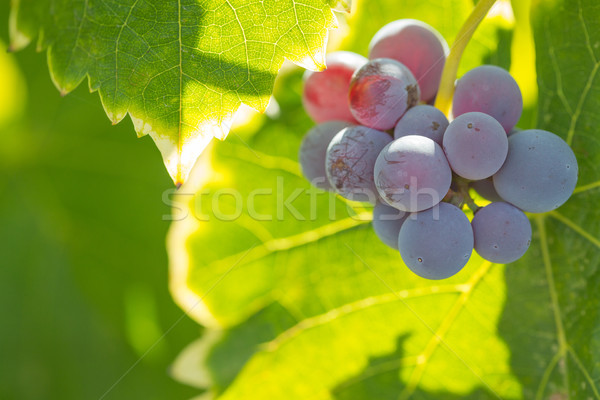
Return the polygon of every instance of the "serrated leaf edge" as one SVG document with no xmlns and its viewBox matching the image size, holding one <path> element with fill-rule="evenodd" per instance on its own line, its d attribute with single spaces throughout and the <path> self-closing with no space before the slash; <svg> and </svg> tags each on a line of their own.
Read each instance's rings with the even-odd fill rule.
<svg viewBox="0 0 600 400">
<path fill-rule="evenodd" d="M 103 99 L 99 88 L 91 88 L 91 78 L 88 71 L 79 82 L 75 82 L 68 87 L 62 87 L 51 66 L 51 44 L 46 48 L 49 68 L 52 81 L 63 97 L 79 86 L 86 77 L 90 93 L 99 92 L 103 109 L 113 124 L 119 123 L 129 114 L 138 137 L 150 134 L 161 154 L 167 171 L 177 186 L 182 185 L 189 177 L 196 161 L 210 143 L 213 137 L 224 141 L 230 131 L 233 120 L 239 109 L 239 105 L 225 115 L 218 121 L 209 121 L 205 123 L 199 123 L 192 132 L 191 138 L 185 143 L 181 143 L 181 133 L 176 141 L 155 131 L 149 123 L 129 110 L 116 114 L 107 108 L 107 102 Z M 314 54 L 306 54 L 303 59 L 289 60 L 305 69 L 320 71 L 326 69 L 325 55 L 329 36 L 329 29 L 334 29 L 338 27 L 338 21 L 334 11 L 336 5 L 330 5 L 329 11 L 331 12 L 332 22 L 323 39 L 321 48 Z M 21 50 L 30 44 L 33 39 L 24 34 L 18 27 L 18 15 L 20 8 L 20 0 L 13 0 L 11 6 L 9 20 L 10 51 Z M 337 6 L 341 6 L 346 11 L 350 11 L 350 0 L 339 0 Z M 44 30 L 40 28 L 37 35 L 41 38 Z M 262 113 L 266 110 L 267 104 L 261 109 L 256 110 Z M 37 51 L 44 51 L 39 41 Z M 181 120 L 179 124 L 181 129 Z"/>
</svg>

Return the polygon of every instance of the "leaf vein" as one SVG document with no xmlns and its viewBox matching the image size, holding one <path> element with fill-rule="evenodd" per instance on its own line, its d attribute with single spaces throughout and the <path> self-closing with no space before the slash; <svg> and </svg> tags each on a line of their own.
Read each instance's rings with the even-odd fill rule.
<svg viewBox="0 0 600 400">
<path fill-rule="evenodd" d="M 556 211 L 552 211 L 547 214 L 559 221 L 580 235 L 594 245 L 600 249 L 600 241 L 592 235 L 586 231 L 580 226 Z"/>
<path fill-rule="evenodd" d="M 545 223 L 545 217 L 542 215 L 536 218 L 536 222 L 540 231 L 540 237 L 542 257 L 546 272 L 548 287 L 550 294 L 552 307 L 556 328 L 559 348 L 558 352 L 564 361 L 565 368 L 563 373 L 564 385 L 568 398 L 570 398 L 569 389 L 569 379 L 568 364 L 565 357 L 568 344 L 566 337 L 564 325 L 562 320 L 559 301 L 553 274 L 554 274 L 551 262 L 550 252 L 549 252 L 547 235 Z"/>
<path fill-rule="evenodd" d="M 600 63 L 596 63 L 593 68 L 589 76 L 585 86 L 580 97 L 574 113 L 571 116 L 571 121 L 568 132 L 566 142 L 571 145 L 575 133 L 575 129 L 583 108 L 584 103 L 587 98 L 590 91 L 593 83 L 596 77 L 597 72 L 600 66 Z"/>
<path fill-rule="evenodd" d="M 407 400 L 411 398 L 418 386 L 424 374 L 428 362 L 438 348 L 440 344 L 444 344 L 457 358 L 461 359 L 443 339 L 452 327 L 457 317 L 460 315 L 468 301 L 474 289 L 482 280 L 493 264 L 489 262 L 484 262 L 481 266 L 472 276 L 466 284 L 466 289 L 461 294 L 446 317 L 425 347 L 424 351 L 418 358 L 418 362 L 405 388 L 398 398 L 401 400 Z M 499 399 L 501 397 L 494 392 L 481 376 L 476 373 L 462 358 L 461 360 L 481 382 L 485 384 Z"/>
<path fill-rule="evenodd" d="M 579 19 L 581 22 L 586 42 L 586 48 L 587 48 L 594 63 L 597 65 L 598 61 L 594 52 L 591 44 L 589 32 L 586 21 L 585 21 L 583 13 L 583 8 L 581 2 L 581 0 L 578 0 L 578 15 Z"/>
<path fill-rule="evenodd" d="M 573 193 L 575 194 L 584 193 L 586 192 L 597 188 L 600 187 L 600 180 L 576 188 Z"/>
<path fill-rule="evenodd" d="M 545 369 L 541 379 L 540 383 L 536 392 L 535 400 L 542 400 L 545 391 L 549 382 L 551 375 L 559 361 L 564 355 L 559 351 L 557 351 L 552 358 Z"/>
<path fill-rule="evenodd" d="M 552 67 L 555 74 L 556 84 L 556 92 L 563 105 L 569 116 L 572 116 L 573 114 L 571 107 L 565 95 L 563 88 L 562 78 L 555 51 L 550 35 L 551 30 L 549 26 L 546 26 L 545 33 L 546 31 L 547 40 L 549 44 L 548 49 L 548 53 L 550 57 Z M 549 22 L 547 20 L 547 25 Z"/>
<path fill-rule="evenodd" d="M 568 352 L 572 357 L 578 367 L 583 374 L 586 379 L 591 386 L 591 387 L 596 399 L 600 399 L 600 393 L 599 393 L 595 382 L 592 378 L 589 372 L 576 354 L 573 348 L 570 345 L 568 348 Z"/>
<path fill-rule="evenodd" d="M 275 339 L 266 345 L 267 351 L 274 351 L 288 341 L 305 331 L 325 324 L 333 321 L 341 317 L 373 307 L 397 301 L 439 294 L 457 293 L 461 293 L 465 290 L 464 285 L 458 284 L 453 285 L 437 285 L 406 290 L 401 291 L 397 293 L 387 293 L 377 296 L 368 297 L 354 302 L 348 303 L 340 307 L 334 308 L 327 312 L 316 316 L 304 319 L 297 324 L 281 334 Z"/>
<path fill-rule="evenodd" d="M 117 94 L 118 96 L 119 76 L 118 78 L 119 66 L 118 62 L 119 60 L 119 50 L 120 40 L 125 27 L 128 25 L 128 22 L 132 14 L 133 10 L 136 6 L 139 0 L 135 0 L 133 4 L 132 4 L 126 17 L 122 24 L 117 37 L 115 45 L 115 87 L 113 100 L 116 105 Z"/>
<path fill-rule="evenodd" d="M 290 250 L 316 242 L 320 240 L 365 224 L 369 223 L 372 217 L 371 213 L 365 212 L 354 217 L 350 217 L 297 234 L 286 237 L 274 239 L 263 243 L 253 248 L 253 251 L 246 258 L 244 264 L 252 263 L 267 257 L 273 253 Z M 213 268 L 221 264 L 226 265 L 230 264 L 232 260 L 236 260 L 242 254 L 246 253 L 247 249 L 242 251 L 218 260 L 209 263 L 208 267 Z"/>
<path fill-rule="evenodd" d="M 79 43 L 80 41 L 83 25 L 87 17 L 88 1 L 90 0 L 85 0 L 84 5 L 83 14 L 80 22 L 77 29 L 77 33 L 74 46 L 69 55 L 69 60 L 65 68 L 66 73 L 71 67 L 73 61 L 74 53 L 76 48 L 80 47 Z M 62 91 L 67 90 L 67 88 L 61 88 Z"/>
</svg>

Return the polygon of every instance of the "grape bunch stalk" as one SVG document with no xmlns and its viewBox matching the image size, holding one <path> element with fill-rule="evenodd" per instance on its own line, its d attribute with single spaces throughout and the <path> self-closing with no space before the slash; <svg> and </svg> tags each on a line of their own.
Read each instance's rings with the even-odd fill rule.
<svg viewBox="0 0 600 400">
<path fill-rule="evenodd" d="M 556 209 L 567 201 L 574 191 L 578 174 L 577 160 L 569 145 L 554 133 L 537 129 L 519 130 L 516 126 L 524 109 L 520 87 L 507 71 L 497 66 L 485 65 L 474 68 L 456 81 L 449 120 L 441 110 L 433 106 L 444 74 L 449 48 L 442 36 L 432 27 L 420 21 L 403 19 L 385 25 L 371 40 L 368 59 L 352 52 L 338 52 L 327 55 L 328 70 L 305 75 L 303 104 L 310 117 L 318 124 L 307 133 L 300 147 L 299 158 L 304 176 L 319 188 L 332 191 L 349 200 L 373 203 L 373 229 L 383 243 L 398 250 L 407 267 L 422 278 L 438 280 L 453 276 L 465 266 L 474 250 L 483 258 L 494 263 L 510 263 L 522 257 L 530 245 L 533 230 L 525 212 L 542 213 Z M 471 190 L 491 202 L 483 207 L 477 206 L 471 196 Z M 463 209 L 471 208 L 474 216 L 470 221 Z"/>
</svg>

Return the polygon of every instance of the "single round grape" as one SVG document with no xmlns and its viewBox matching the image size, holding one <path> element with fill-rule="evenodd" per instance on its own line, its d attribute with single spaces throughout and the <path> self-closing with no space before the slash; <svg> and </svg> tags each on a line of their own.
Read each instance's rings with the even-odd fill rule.
<svg viewBox="0 0 600 400">
<path fill-rule="evenodd" d="M 574 153 L 565 141 L 551 132 L 535 129 L 521 131 L 514 134 L 508 139 L 509 145 L 508 156 L 503 166 L 493 177 L 494 186 L 499 195 L 506 201 L 527 212 L 538 213 L 550 211 L 557 208 L 567 201 L 575 189 L 578 175 L 578 165 Z"/>
<path fill-rule="evenodd" d="M 395 60 L 381 58 L 372 60 L 356 71 L 352 78 L 349 94 L 350 109 L 355 118 L 363 125 L 380 130 L 392 129 L 407 110 L 418 103 L 420 92 L 416 79 L 407 67 Z"/>
<path fill-rule="evenodd" d="M 446 58 L 449 51 L 448 45 L 444 39 L 434 28 L 423 22 L 411 19 L 401 19 L 387 24 L 376 33 L 369 46 L 369 59 L 388 58 L 394 59 L 406 65 L 416 78 L 421 90 L 421 101 L 428 102 L 435 98 L 439 85 Z"/>
<path fill-rule="evenodd" d="M 443 202 L 433 208 L 410 215 L 403 224 L 400 230 L 398 241 L 398 246 L 402 259 L 412 272 L 424 278 L 435 280 L 444 279 L 452 276 L 459 272 L 466 264 L 471 256 L 474 244 L 473 232 L 470 222 L 462 210 L 448 203 Z"/>
<path fill-rule="evenodd" d="M 446 158 L 441 147 L 432 140 L 424 136 L 410 135 L 395 140 L 384 148 L 379 155 L 375 164 L 374 173 L 375 184 L 382 199 L 390 205 L 403 211 L 414 212 L 423 210 L 433 207 L 442 200 L 449 190 L 452 179 L 452 173 Z"/>
<path fill-rule="evenodd" d="M 451 122 L 444 134 L 443 141 L 443 147 L 449 163 L 453 171 L 461 177 L 471 180 L 480 180 L 491 176 L 498 171 L 506 159 L 508 151 L 508 139 L 503 127 L 491 116 L 478 112 L 472 112 L 461 115 Z"/>
<path fill-rule="evenodd" d="M 398 250 L 398 238 L 400 229 L 403 223 L 409 215 L 409 213 L 401 211 L 378 201 L 373 210 L 373 219 L 372 223 L 374 231 L 380 240 L 385 244 L 394 249 Z"/>
<path fill-rule="evenodd" d="M 479 195 L 488 200 L 492 202 L 500 202 L 504 201 L 498 194 L 494 186 L 492 177 L 481 180 L 475 181 L 470 183 L 471 188 L 473 188 Z"/>
<path fill-rule="evenodd" d="M 485 65 L 474 68 L 457 81 L 452 107 L 454 118 L 469 112 L 482 112 L 495 118 L 503 127 L 506 133 L 510 132 L 520 118 L 523 108 L 523 102 L 521 92 L 518 85 L 512 76 L 505 70 L 496 66 Z"/>
<path fill-rule="evenodd" d="M 325 167 L 325 162 L 328 145 L 336 134 L 345 128 L 353 125 L 345 121 L 327 121 L 316 126 L 307 132 L 302 141 L 299 152 L 299 159 L 303 175 L 316 187 L 325 190 L 334 190 L 331 186 L 327 178 Z"/>
<path fill-rule="evenodd" d="M 373 179 L 373 172 L 375 161 L 379 153 L 392 139 L 387 133 L 361 126 L 353 126 L 344 129 L 336 134 L 328 146 L 326 160 L 326 173 L 331 186 L 342 196 L 350 200 L 370 202 L 374 204 L 377 197 L 377 192 Z"/>
<path fill-rule="evenodd" d="M 364 57 L 355 53 L 344 51 L 330 53 L 326 59 L 328 67 L 325 71 L 319 72 L 308 71 L 305 75 L 304 89 L 302 99 L 303 105 L 307 113 L 315 122 L 319 123 L 331 120 L 343 120 L 351 122 L 356 122 L 349 108 L 348 99 L 348 93 L 352 76 L 357 69 L 366 64 L 368 60 Z"/>
<path fill-rule="evenodd" d="M 449 124 L 447 118 L 441 111 L 434 107 L 429 105 L 418 105 L 408 110 L 397 123 L 394 132 L 394 139 L 410 135 L 418 135 L 427 137 L 433 140 L 441 146 L 444 133 Z"/>
<path fill-rule="evenodd" d="M 516 261 L 524 255 L 531 243 L 532 231 L 530 222 L 524 213 L 514 206 L 504 202 L 495 202 L 477 211 L 472 221 L 472 226 L 474 237 L 474 248 L 481 257 L 491 262 L 504 264 Z"/>
</svg>

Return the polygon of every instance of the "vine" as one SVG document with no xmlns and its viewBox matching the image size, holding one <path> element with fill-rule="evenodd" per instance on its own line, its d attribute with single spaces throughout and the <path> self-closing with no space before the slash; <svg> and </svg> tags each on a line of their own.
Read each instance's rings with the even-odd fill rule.
<svg viewBox="0 0 600 400">
<path fill-rule="evenodd" d="M 444 67 L 437 97 L 436 96 L 435 107 L 442 111 L 448 116 L 450 111 L 454 90 L 454 86 L 460 61 L 463 53 L 477 28 L 497 0 L 480 0 L 474 8 L 472 12 L 458 33 L 456 39 L 451 48 Z"/>
</svg>

